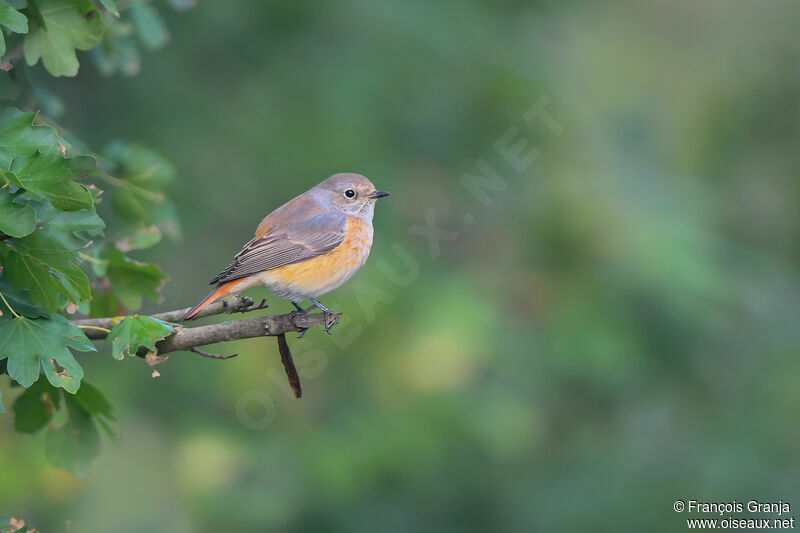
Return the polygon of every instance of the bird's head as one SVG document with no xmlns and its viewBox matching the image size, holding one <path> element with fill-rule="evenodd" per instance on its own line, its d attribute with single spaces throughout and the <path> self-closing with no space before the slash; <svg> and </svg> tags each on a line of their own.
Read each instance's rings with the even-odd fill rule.
<svg viewBox="0 0 800 533">
<path fill-rule="evenodd" d="M 386 192 L 377 190 L 370 180 L 360 174 L 346 173 L 341 173 L 333 175 L 315 187 L 324 199 L 329 202 L 332 207 L 346 215 L 360 217 L 368 220 L 372 219 L 376 199 L 390 195 Z"/>
</svg>

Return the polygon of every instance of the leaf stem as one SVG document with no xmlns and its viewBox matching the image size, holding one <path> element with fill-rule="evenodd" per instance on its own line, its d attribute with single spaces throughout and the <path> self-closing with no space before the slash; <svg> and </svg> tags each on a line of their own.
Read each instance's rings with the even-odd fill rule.
<svg viewBox="0 0 800 533">
<path fill-rule="evenodd" d="M 6 299 L 4 295 L 0 291 L 0 298 L 8 308 L 14 316 L 16 318 L 20 318 L 20 316 L 13 308 Z"/>
<path fill-rule="evenodd" d="M 164 198 L 163 194 L 153 192 L 138 186 L 130 182 L 114 176 L 98 168 L 98 172 L 93 175 L 112 185 L 120 187 L 126 187 L 155 202 L 161 202 Z"/>
<path fill-rule="evenodd" d="M 82 329 L 90 329 L 102 331 L 107 333 L 111 333 L 109 329 L 97 326 L 85 325 L 80 325 L 76 326 Z"/>
<path fill-rule="evenodd" d="M 99 265 L 104 263 L 104 261 L 91 256 L 87 254 L 81 252 L 77 252 L 77 254 L 80 258 L 90 262 L 94 264 L 99 264 Z"/>
</svg>

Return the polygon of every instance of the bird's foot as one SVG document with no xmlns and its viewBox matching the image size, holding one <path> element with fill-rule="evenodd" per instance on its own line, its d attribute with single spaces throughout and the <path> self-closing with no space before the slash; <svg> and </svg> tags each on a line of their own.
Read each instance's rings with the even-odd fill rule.
<svg viewBox="0 0 800 533">
<path fill-rule="evenodd" d="M 331 336 L 330 329 L 338 323 L 338 317 L 342 314 L 327 308 L 315 299 L 311 298 L 310 301 L 314 304 L 312 305 L 316 307 L 323 311 L 324 315 L 325 323 L 325 331 Z"/>
<path fill-rule="evenodd" d="M 323 312 L 325 321 L 325 330 L 329 335 L 333 335 L 330 331 L 332 327 L 338 323 L 339 317 L 342 313 L 330 310 L 326 310 Z"/>
</svg>

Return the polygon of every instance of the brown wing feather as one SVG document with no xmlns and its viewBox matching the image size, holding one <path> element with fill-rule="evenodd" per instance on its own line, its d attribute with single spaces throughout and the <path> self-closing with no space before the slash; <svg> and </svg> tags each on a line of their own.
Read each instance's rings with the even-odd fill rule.
<svg viewBox="0 0 800 533">
<path fill-rule="evenodd" d="M 302 221 L 292 223 L 281 228 L 277 228 L 253 239 L 236 255 L 233 263 L 209 283 L 213 284 L 222 283 L 286 265 L 310 259 L 333 250 L 344 241 L 347 221 L 345 216 L 333 214 L 321 214 Z"/>
</svg>

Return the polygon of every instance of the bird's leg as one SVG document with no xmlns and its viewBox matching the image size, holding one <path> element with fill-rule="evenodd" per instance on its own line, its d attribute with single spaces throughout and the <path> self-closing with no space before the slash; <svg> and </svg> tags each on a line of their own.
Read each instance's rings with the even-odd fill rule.
<svg viewBox="0 0 800 533">
<path fill-rule="evenodd" d="M 313 298 L 310 298 L 310 301 L 317 307 L 323 311 L 325 319 L 325 331 L 331 335 L 330 330 L 338 321 L 338 317 L 339 313 L 329 309 Z"/>
<path fill-rule="evenodd" d="M 304 315 L 307 313 L 307 310 L 303 309 L 297 302 L 293 301 L 291 302 L 296 309 L 297 310 L 290 313 L 293 319 L 298 313 Z M 297 338 L 302 338 L 306 333 L 308 328 L 303 328 Z"/>
</svg>

